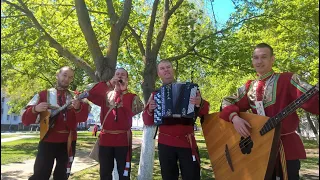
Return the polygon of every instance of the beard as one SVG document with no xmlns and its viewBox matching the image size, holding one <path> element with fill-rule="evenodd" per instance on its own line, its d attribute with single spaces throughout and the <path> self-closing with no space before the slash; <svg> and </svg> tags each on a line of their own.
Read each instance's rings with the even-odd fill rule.
<svg viewBox="0 0 320 180">
<path fill-rule="evenodd" d="M 57 84 L 59 88 L 66 89 L 69 87 L 69 84 L 66 85 L 61 82 L 58 81 Z"/>
</svg>

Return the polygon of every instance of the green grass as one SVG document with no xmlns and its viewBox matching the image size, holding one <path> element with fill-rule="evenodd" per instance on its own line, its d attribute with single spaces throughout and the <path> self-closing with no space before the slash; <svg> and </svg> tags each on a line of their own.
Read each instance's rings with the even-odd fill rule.
<svg viewBox="0 0 320 180">
<path fill-rule="evenodd" d="M 319 161 L 318 162 L 319 156 L 317 157 L 309 157 L 306 159 L 301 160 L 301 169 L 319 169 L 319 165 L 317 164 Z"/>
<path fill-rule="evenodd" d="M 22 139 L 14 141 L 1 143 L 1 165 L 2 165 L 15 162 L 22 162 L 29 159 L 35 158 L 37 152 L 37 148 L 39 140 L 38 136 L 37 138 L 32 138 Z"/>
<path fill-rule="evenodd" d="M 205 144 L 204 140 L 198 143 L 200 156 L 201 158 L 201 174 L 202 180 L 212 180 L 213 173 L 212 172 L 209 157 L 208 159 L 208 154 L 205 148 Z M 88 180 L 86 179 L 94 180 L 98 180 L 100 179 L 99 172 L 99 165 L 98 165 L 91 167 L 79 172 L 75 173 L 71 175 L 70 179 L 75 180 Z M 139 148 L 135 148 L 133 151 L 132 158 L 132 162 L 131 166 L 132 168 L 131 175 L 131 179 L 137 179 L 139 165 L 141 148 L 140 150 L 140 146 Z M 155 150 L 153 180 L 161 180 L 160 165 L 158 158 L 158 151 L 156 146 Z"/>
<path fill-rule="evenodd" d="M 19 134 L 11 134 L 13 135 L 9 134 L 11 135 L 6 134 L 5 135 L 1 135 L 1 139 L 6 138 L 17 137 L 22 135 Z"/>
<path fill-rule="evenodd" d="M 318 149 L 318 145 L 316 140 L 311 140 L 303 139 L 303 142 L 305 149 Z"/>
<path fill-rule="evenodd" d="M 10 142 L 6 142 L 1 144 L 1 165 L 6 164 L 14 162 L 21 162 L 30 159 L 35 158 L 37 152 L 37 148 L 39 140 L 38 136 L 34 138 L 23 139 Z M 202 180 L 212 180 L 213 174 L 208 154 L 206 148 L 205 142 L 201 132 L 196 132 L 195 134 L 197 141 L 198 146 L 201 159 L 201 174 Z M 97 137 L 92 136 L 92 132 L 84 131 L 78 132 L 77 147 L 77 151 L 83 151 L 89 153 L 91 150 L 97 138 Z M 70 179 L 78 180 L 95 179 L 100 179 L 99 174 L 99 164 L 90 168 L 83 170 L 72 175 Z M 311 154 L 309 154 L 308 159 L 301 161 L 301 169 L 319 169 L 319 166 L 317 165 L 319 156 L 316 151 Z M 133 150 L 132 166 L 131 179 L 136 179 L 138 172 L 138 166 L 140 158 L 140 147 Z M 158 159 L 158 152 L 156 147 L 154 166 L 154 171 L 153 175 L 155 180 L 161 180 L 160 165 Z M 306 149 L 318 149 L 317 141 L 312 140 L 303 140 Z M 133 137 L 141 138 L 143 131 L 133 131 Z M 19 134 L 5 135 L 4 137 L 15 137 Z M 38 133 L 25 133 L 35 135 Z M 308 179 L 308 177 L 303 177 L 300 179 Z"/>
</svg>

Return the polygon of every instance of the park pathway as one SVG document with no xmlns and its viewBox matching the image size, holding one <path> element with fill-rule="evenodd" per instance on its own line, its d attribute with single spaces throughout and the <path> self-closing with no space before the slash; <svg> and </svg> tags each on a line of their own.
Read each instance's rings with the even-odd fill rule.
<svg viewBox="0 0 320 180">
<path fill-rule="evenodd" d="M 32 175 L 33 171 L 33 167 L 35 160 L 36 159 L 31 159 L 25 161 L 21 163 L 12 163 L 4 165 L 1 165 L 1 180 L 26 180 Z M 97 162 L 88 157 L 89 153 L 90 152 L 86 152 L 78 150 L 72 166 L 71 174 L 93 166 L 98 164 Z M 132 140 L 133 148 L 135 148 L 140 147 L 142 140 L 142 139 L 133 137 L 133 142 Z M 6 142 L 24 138 L 30 138 L 25 136 L 21 136 L 19 137 L 5 138 L 0 140 L 8 139 Z"/>
</svg>

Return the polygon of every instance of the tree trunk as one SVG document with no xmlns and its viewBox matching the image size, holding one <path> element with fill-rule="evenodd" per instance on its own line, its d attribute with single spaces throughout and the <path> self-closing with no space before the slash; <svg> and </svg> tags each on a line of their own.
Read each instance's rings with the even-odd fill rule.
<svg viewBox="0 0 320 180">
<path fill-rule="evenodd" d="M 300 126 L 300 125 L 299 123 L 297 130 L 298 133 L 301 138 L 302 136 Z"/>
<path fill-rule="evenodd" d="M 316 138 L 318 145 L 319 143 L 319 135 L 315 126 L 314 125 L 310 116 L 310 113 L 306 112 L 305 112 L 308 122 Z"/>
<path fill-rule="evenodd" d="M 144 102 L 146 104 L 151 94 L 155 89 L 155 83 L 157 74 L 156 65 L 156 56 L 151 56 L 149 57 L 144 57 L 146 63 L 143 75 L 144 80 L 142 84 L 142 86 Z"/>
<path fill-rule="evenodd" d="M 306 112 L 305 111 L 306 117 L 311 128 L 315 136 L 319 135 L 318 134 L 316 127 L 314 125 L 310 116 L 310 113 Z"/>
</svg>

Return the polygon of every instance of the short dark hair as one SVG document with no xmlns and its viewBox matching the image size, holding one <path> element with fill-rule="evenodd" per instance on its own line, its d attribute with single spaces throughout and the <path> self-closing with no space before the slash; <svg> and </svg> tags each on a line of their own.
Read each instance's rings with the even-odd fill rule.
<svg viewBox="0 0 320 180">
<path fill-rule="evenodd" d="M 273 49 L 269 44 L 265 43 L 260 43 L 256 45 L 255 48 L 255 49 L 260 48 L 268 48 L 270 50 L 271 54 L 271 56 L 275 55 L 273 53 Z"/>
<path fill-rule="evenodd" d="M 127 75 L 128 78 L 128 72 L 125 68 L 121 67 L 118 68 L 117 67 L 115 71 L 119 70 L 117 69 L 121 69 L 125 71 L 126 71 Z"/>
<path fill-rule="evenodd" d="M 165 63 L 163 62 L 170 63 L 173 68 L 173 65 L 171 61 L 164 59 L 163 60 L 159 60 L 161 61 L 157 64 L 157 69 L 158 71 L 158 67 L 160 63 Z"/>
</svg>

